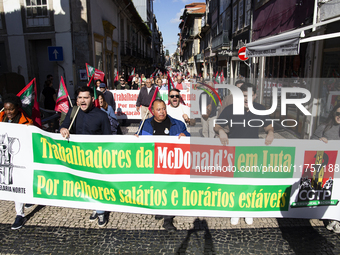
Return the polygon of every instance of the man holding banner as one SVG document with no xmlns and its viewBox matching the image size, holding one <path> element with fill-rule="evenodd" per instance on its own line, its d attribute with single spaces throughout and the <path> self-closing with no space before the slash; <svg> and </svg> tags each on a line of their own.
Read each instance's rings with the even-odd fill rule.
<svg viewBox="0 0 340 255">
<path fill-rule="evenodd" d="M 154 117 L 147 119 L 144 124 L 141 128 L 139 135 L 163 135 L 178 136 L 179 138 L 183 136 L 190 136 L 190 133 L 188 132 L 184 123 L 167 115 L 166 106 L 165 102 L 161 99 L 157 99 L 152 102 L 152 113 Z M 157 215 L 156 218 L 157 219 L 165 218 L 164 219 L 163 227 L 167 230 L 172 231 L 176 230 L 176 228 L 173 224 L 173 218 L 176 216 L 167 216 L 169 215 L 163 216 Z M 136 134 L 137 138 L 139 136 Z"/>
<path fill-rule="evenodd" d="M 252 103 L 256 109 L 262 110 L 266 108 L 262 105 L 257 103 L 253 103 L 256 97 L 256 87 L 249 83 L 245 83 L 240 87 L 244 96 L 244 101 L 245 115 L 233 115 L 233 104 L 226 107 L 215 122 L 214 129 L 219 135 L 220 140 L 223 145 L 228 145 L 229 143 L 228 137 L 231 138 L 249 138 L 251 139 L 258 138 L 259 130 L 259 126 L 249 126 L 245 124 L 252 120 L 262 121 L 264 124 L 264 129 L 267 134 L 265 141 L 265 145 L 270 145 L 274 139 L 274 129 L 271 122 L 269 121 L 270 117 L 267 115 L 259 116 L 254 114 L 249 110 L 248 99 L 248 88 L 251 87 L 252 89 Z M 228 136 L 222 127 L 228 124 L 215 124 L 220 123 L 225 121 L 228 123 L 229 131 Z M 231 218 L 231 225 L 237 225 L 239 220 L 238 216 Z M 245 218 L 245 222 L 250 226 L 253 222 L 253 218 L 247 217 L 249 218 Z"/>
<path fill-rule="evenodd" d="M 77 103 L 80 109 L 75 116 L 71 117 L 72 107 L 68 112 L 63 123 L 60 128 L 61 135 L 65 138 L 70 138 L 70 132 L 75 134 L 98 135 L 111 135 L 110 123 L 106 113 L 98 108 L 94 106 L 94 92 L 92 88 L 85 86 L 79 88 L 76 93 L 77 93 Z M 94 211 L 90 218 L 90 221 L 93 221 L 98 218 L 98 227 L 104 227 L 107 223 L 107 219 L 105 216 L 105 211 Z M 71 124 L 74 120 L 73 129 Z"/>
</svg>

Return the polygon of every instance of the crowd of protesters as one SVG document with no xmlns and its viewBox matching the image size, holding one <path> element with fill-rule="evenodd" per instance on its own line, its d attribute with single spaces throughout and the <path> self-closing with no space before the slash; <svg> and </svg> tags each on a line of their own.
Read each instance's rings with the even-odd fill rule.
<svg viewBox="0 0 340 255">
<path fill-rule="evenodd" d="M 127 82 L 123 76 L 119 76 L 114 86 L 114 90 L 140 90 L 136 105 L 136 111 L 140 111 L 142 120 L 136 135 L 165 135 L 182 137 L 183 136 L 191 136 L 187 129 L 188 125 L 195 125 L 196 120 L 190 117 L 190 109 L 183 103 L 180 92 L 190 90 L 188 77 L 184 77 L 180 74 L 172 75 L 173 82 L 169 83 L 167 74 L 159 74 L 146 79 L 145 74 L 130 76 Z M 100 108 L 95 107 L 94 100 L 94 90 L 86 86 L 78 88 L 76 92 L 76 102 L 74 107 L 70 108 L 59 129 L 60 134 L 65 138 L 69 138 L 72 134 L 95 135 L 102 135 L 121 134 L 119 123 L 115 114 L 116 104 L 112 93 L 107 89 L 107 85 L 103 81 L 97 80 L 96 87 Z M 245 113 L 241 116 L 233 116 L 233 98 L 227 95 L 223 100 L 222 105 L 218 106 L 212 103 L 217 98 L 209 98 L 206 111 L 202 114 L 201 121 L 203 129 L 202 136 L 211 138 L 218 137 L 222 145 L 227 145 L 230 138 L 240 138 L 244 139 L 259 138 L 259 127 L 254 128 L 247 126 L 243 128 L 226 125 L 213 125 L 213 120 L 217 118 L 228 120 L 235 117 L 247 119 L 260 118 L 265 124 L 264 129 L 267 135 L 263 144 L 270 145 L 274 139 L 274 128 L 270 122 L 266 121 L 270 116 L 257 116 L 249 111 L 248 100 L 248 88 L 252 88 L 253 93 L 251 98 L 254 102 L 256 95 L 256 87 L 244 81 L 237 81 L 234 85 L 240 88 L 244 95 L 244 103 Z M 31 125 L 32 121 L 20 110 L 21 104 L 20 98 L 14 95 L 9 95 L 4 100 L 4 110 L 0 116 L 0 121 L 14 123 Z M 317 129 L 312 139 L 318 139 L 326 143 L 330 140 L 340 140 L 339 126 L 340 122 L 340 105 L 336 105 L 328 118 L 327 122 Z M 50 76 L 48 76 L 43 93 L 45 97 L 45 107 L 52 110 L 56 100 L 54 91 Z M 17 215 L 11 229 L 19 229 L 25 224 L 26 220 L 24 213 L 24 204 L 16 202 L 15 204 Z M 98 220 L 98 227 L 104 227 L 108 220 L 106 211 L 95 210 L 90 217 L 90 221 Z M 163 227 L 170 231 L 177 230 L 172 221 L 175 216 L 162 216 L 158 215 L 155 219 L 164 219 Z M 158 90 L 169 90 L 169 105 L 160 99 L 155 99 L 154 94 Z M 326 228 L 340 234 L 340 223 L 332 220 Z M 256 109 L 266 109 L 263 105 L 252 102 Z M 235 217 L 231 219 L 231 224 L 235 225 L 239 223 L 239 218 Z M 248 225 L 253 223 L 253 218 L 246 218 L 245 221 Z M 203 92 L 199 100 L 201 105 L 201 97 L 208 93 Z M 79 110 L 74 116 L 75 109 Z M 209 83 L 212 88 L 213 83 Z M 74 123 L 71 129 L 71 123 Z"/>
</svg>

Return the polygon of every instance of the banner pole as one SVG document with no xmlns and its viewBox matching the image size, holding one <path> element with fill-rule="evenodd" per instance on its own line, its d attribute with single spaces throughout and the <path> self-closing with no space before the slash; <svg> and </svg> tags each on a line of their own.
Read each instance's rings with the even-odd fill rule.
<svg viewBox="0 0 340 255">
<path fill-rule="evenodd" d="M 68 97 L 71 107 L 73 107 L 73 105 L 71 100 L 68 94 Z"/>
<path fill-rule="evenodd" d="M 137 135 L 139 135 L 141 128 L 142 128 L 145 121 L 147 114 L 148 116 L 149 110 L 150 109 L 148 109 L 143 119 L 142 124 L 141 124 L 139 129 L 137 133 Z"/>
<path fill-rule="evenodd" d="M 80 107 L 79 106 L 74 116 L 70 125 L 68 129 L 70 132 L 70 128 L 71 129 L 74 122 L 79 111 Z"/>
</svg>

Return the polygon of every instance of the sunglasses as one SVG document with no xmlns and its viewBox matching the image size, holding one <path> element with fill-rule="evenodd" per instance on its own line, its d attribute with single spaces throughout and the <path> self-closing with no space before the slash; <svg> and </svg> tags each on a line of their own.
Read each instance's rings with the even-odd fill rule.
<svg viewBox="0 0 340 255">
<path fill-rule="evenodd" d="M 336 112 L 335 115 L 336 116 L 340 116 L 340 112 Z"/>
<path fill-rule="evenodd" d="M 180 98 L 180 95 L 170 95 L 170 98 Z"/>
</svg>

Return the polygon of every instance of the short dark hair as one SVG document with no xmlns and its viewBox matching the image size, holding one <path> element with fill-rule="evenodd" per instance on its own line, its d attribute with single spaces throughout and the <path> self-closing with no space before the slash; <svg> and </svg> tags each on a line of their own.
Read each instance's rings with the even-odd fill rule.
<svg viewBox="0 0 340 255">
<path fill-rule="evenodd" d="M 239 85 L 237 84 L 241 84 L 246 83 L 242 80 L 238 80 L 235 82 L 235 86 Z"/>
<path fill-rule="evenodd" d="M 103 82 L 99 79 L 98 78 L 95 82 L 95 84 L 99 81 L 101 83 Z"/>
<path fill-rule="evenodd" d="M 169 96 L 171 92 L 174 91 L 178 92 L 180 95 L 180 90 L 176 89 L 177 88 L 172 88 L 169 92 Z"/>
<path fill-rule="evenodd" d="M 255 95 L 256 93 L 256 86 L 252 85 L 254 84 L 249 83 L 245 83 L 240 87 L 241 91 L 247 91 L 249 87 L 251 87 L 253 92 L 254 92 Z"/>
<path fill-rule="evenodd" d="M 3 103 L 5 104 L 6 103 L 12 103 L 15 107 L 20 108 L 22 107 L 22 103 L 19 97 L 12 93 L 8 93 L 10 94 L 5 95 L 3 99 Z"/>
<path fill-rule="evenodd" d="M 154 103 L 157 102 L 161 102 L 166 106 L 165 102 L 161 99 L 155 99 L 152 103 L 151 109 L 152 108 L 153 110 Z"/>
<path fill-rule="evenodd" d="M 79 93 L 82 92 L 89 92 L 92 98 L 93 96 L 94 98 L 94 93 L 93 89 L 87 86 L 81 86 L 83 87 L 79 87 L 76 91 L 76 97 L 78 97 Z"/>
<path fill-rule="evenodd" d="M 52 77 L 53 79 L 53 75 L 49 74 L 48 76 L 47 74 L 47 79 L 50 79 Z"/>
</svg>

